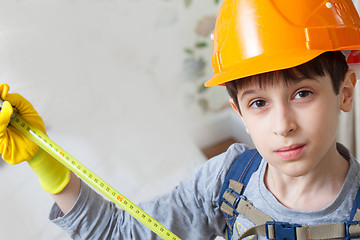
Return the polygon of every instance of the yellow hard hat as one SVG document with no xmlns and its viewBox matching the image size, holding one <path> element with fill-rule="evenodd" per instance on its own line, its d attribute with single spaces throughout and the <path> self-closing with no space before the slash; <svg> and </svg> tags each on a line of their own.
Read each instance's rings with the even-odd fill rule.
<svg viewBox="0 0 360 240">
<path fill-rule="evenodd" d="M 232 0 L 224 0 L 221 6 L 213 35 L 213 52 L 212 61 L 214 76 L 206 82 L 204 86 L 211 86 L 220 85 L 236 79 L 271 71 L 289 68 L 299 65 L 308 61 L 327 51 L 350 50 L 360 50 L 360 21 L 359 16 L 351 0 Z"/>
</svg>

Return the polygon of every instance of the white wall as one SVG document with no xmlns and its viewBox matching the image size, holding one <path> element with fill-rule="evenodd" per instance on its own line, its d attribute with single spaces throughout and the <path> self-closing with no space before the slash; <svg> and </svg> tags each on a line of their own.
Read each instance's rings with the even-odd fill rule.
<svg viewBox="0 0 360 240">
<path fill-rule="evenodd" d="M 210 58 L 211 46 L 199 49 L 193 47 L 197 41 L 210 42 L 208 38 L 195 33 L 197 23 L 205 17 L 216 14 L 219 6 L 212 0 L 161 0 L 157 1 L 135 0 L 19 0 L 15 1 L 3 0 L 0 4 L 0 82 L 7 82 L 14 92 L 19 92 L 32 102 L 46 122 L 49 136 L 127 197 L 136 202 L 148 199 L 167 191 L 182 179 L 189 176 L 205 159 L 198 149 L 233 135 L 240 141 L 251 143 L 238 119 L 229 109 L 221 110 L 227 103 L 227 96 L 224 89 L 215 87 L 199 93 L 198 88 L 211 74 Z M 14 167 L 0 162 L 0 213 L 0 238 L 16 240 L 25 239 L 50 240 L 70 239 L 67 235 L 46 219 L 52 202 L 51 197 L 41 189 L 35 176 L 25 163 Z M 202 56 L 206 65 L 200 69 L 186 68 L 188 62 L 198 60 Z M 186 54 L 183 49 L 191 47 L 194 51 L 193 55 Z M 191 2 L 190 7 L 185 7 L 185 2 Z M 209 103 L 208 108 L 198 103 Z"/>
<path fill-rule="evenodd" d="M 49 136 L 56 142 L 130 199 L 137 202 L 167 191 L 182 179 L 189 176 L 198 165 L 205 161 L 192 135 L 188 129 L 201 132 L 197 127 L 202 120 L 217 114 L 211 109 L 204 112 L 197 102 L 195 87 L 211 75 L 210 65 L 206 65 L 202 79 L 192 79 L 184 69 L 184 61 L 189 57 L 183 52 L 185 48 L 202 39 L 194 33 L 195 23 L 204 15 L 216 13 L 218 6 L 206 0 L 193 2 L 187 9 L 183 1 L 105 0 L 52 1 L 38 0 L 0 1 L 0 81 L 10 84 L 12 92 L 19 92 L 31 101 L 45 121 Z M 0 192 L 0 239 L 57 239 L 69 239 L 66 234 L 46 219 L 53 199 L 39 187 L 36 177 L 25 163 L 14 167 L 0 162 Z M 216 95 L 220 102 L 212 102 L 222 106 L 224 99 L 224 89 L 206 91 L 206 97 L 213 101 L 211 96 Z M 208 60 L 211 53 L 211 46 L 196 52 Z"/>
</svg>

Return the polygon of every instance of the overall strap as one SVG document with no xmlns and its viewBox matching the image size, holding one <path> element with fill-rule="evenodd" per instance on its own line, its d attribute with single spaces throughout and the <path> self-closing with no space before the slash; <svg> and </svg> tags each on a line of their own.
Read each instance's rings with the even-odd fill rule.
<svg viewBox="0 0 360 240">
<path fill-rule="evenodd" d="M 353 204 L 353 205 L 350 215 L 350 219 L 352 219 L 354 221 L 360 221 L 360 188 L 359 188 Z"/>
<path fill-rule="evenodd" d="M 246 151 L 239 155 L 230 168 L 226 176 L 220 192 L 219 205 L 225 217 L 226 222 L 227 226 L 227 238 L 230 239 L 232 235 L 233 229 L 233 225 L 235 221 L 238 214 L 239 214 L 237 210 L 238 206 L 246 207 L 247 203 L 246 199 L 243 195 L 244 190 L 252 175 L 258 168 L 262 160 L 261 156 L 256 149 L 252 149 Z M 254 212 L 258 212 L 258 210 L 254 208 L 247 208 L 248 209 L 255 209 Z M 244 212 L 248 213 L 252 210 Z M 260 214 L 255 213 L 256 216 Z M 251 214 L 251 216 L 255 214 Z"/>
<path fill-rule="evenodd" d="M 240 236 L 238 240 L 254 235 L 263 236 L 268 239 L 275 240 L 311 240 L 334 239 L 360 239 L 360 223 L 351 221 L 346 221 L 335 223 L 330 224 L 310 225 L 305 225 L 291 224 L 283 222 L 270 221 L 264 224 L 257 225 L 249 229 Z"/>
<path fill-rule="evenodd" d="M 269 239 L 278 239 L 310 240 L 331 239 L 360 239 L 360 187 L 355 198 L 351 212 L 349 221 L 344 221 L 336 223 L 329 224 L 311 225 L 307 225 L 291 224 L 283 222 L 277 222 L 272 220 L 265 223 L 260 224 L 258 223 L 253 227 L 249 229 L 241 235 L 239 239 L 254 235 L 265 236 Z"/>
</svg>

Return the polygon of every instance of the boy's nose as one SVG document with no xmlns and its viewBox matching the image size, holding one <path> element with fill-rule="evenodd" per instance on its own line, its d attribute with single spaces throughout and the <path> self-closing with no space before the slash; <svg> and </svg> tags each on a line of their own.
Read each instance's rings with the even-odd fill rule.
<svg viewBox="0 0 360 240">
<path fill-rule="evenodd" d="M 283 107 L 279 109 L 280 110 L 274 112 L 273 123 L 273 130 L 274 134 L 285 137 L 292 133 L 296 132 L 297 126 L 296 121 L 294 113 L 292 113 L 292 111 L 285 107 Z"/>
</svg>

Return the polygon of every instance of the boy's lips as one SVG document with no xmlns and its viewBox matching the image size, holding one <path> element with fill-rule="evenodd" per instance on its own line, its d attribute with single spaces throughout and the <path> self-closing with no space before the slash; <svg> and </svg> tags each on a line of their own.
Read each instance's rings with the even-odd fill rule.
<svg viewBox="0 0 360 240">
<path fill-rule="evenodd" d="M 304 151 L 306 145 L 304 144 L 294 144 L 289 146 L 283 147 L 275 151 L 276 154 L 280 157 L 284 159 L 294 159 L 300 156 L 303 152 L 303 149 Z"/>
</svg>

